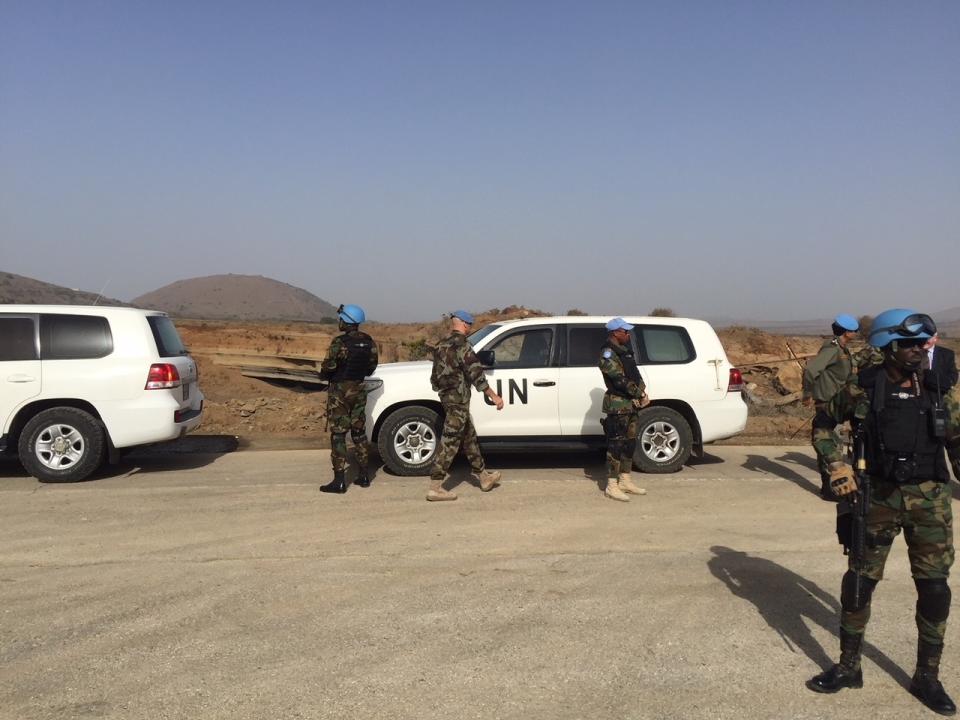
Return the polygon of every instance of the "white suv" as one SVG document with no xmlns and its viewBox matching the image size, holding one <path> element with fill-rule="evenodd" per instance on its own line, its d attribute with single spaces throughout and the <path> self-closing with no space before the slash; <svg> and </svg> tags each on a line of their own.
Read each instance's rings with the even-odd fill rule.
<svg viewBox="0 0 960 720">
<path fill-rule="evenodd" d="M 131 308 L 80 306 L 0 305 L 0 452 L 17 453 L 26 471 L 43 482 L 71 482 L 86 478 L 102 464 L 105 458 L 115 459 L 118 449 L 175 439 L 200 424 L 204 398 L 197 384 L 197 366 L 185 349 L 170 318 L 165 313 Z"/>
<path fill-rule="evenodd" d="M 605 389 L 598 363 L 601 347 L 608 335 L 604 325 L 610 318 L 564 316 L 491 323 L 467 338 L 485 366 L 487 379 L 507 405 L 500 413 L 483 394 L 473 392 L 470 411 L 482 446 L 488 449 L 586 449 L 604 446 L 601 406 Z M 714 330 L 705 321 L 681 318 L 627 317 L 636 328 L 631 332 L 634 352 L 652 404 L 640 412 L 640 425 L 635 463 L 644 472 L 673 473 L 706 443 L 734 436 L 745 429 L 747 414 L 740 371 L 732 367 Z M 369 382 L 371 389 L 367 406 L 367 429 L 388 468 L 399 475 L 420 475 L 429 472 L 442 430 L 441 405 L 430 384 L 431 363 L 423 361 L 382 364 Z"/>
</svg>

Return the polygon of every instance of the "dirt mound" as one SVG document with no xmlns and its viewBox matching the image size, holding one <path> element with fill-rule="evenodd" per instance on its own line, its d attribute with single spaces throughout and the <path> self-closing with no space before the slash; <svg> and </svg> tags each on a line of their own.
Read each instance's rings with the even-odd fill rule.
<svg viewBox="0 0 960 720">
<path fill-rule="evenodd" d="M 177 327 L 200 367 L 200 384 L 208 399 L 201 433 L 235 434 L 257 442 L 277 438 L 305 438 L 319 446 L 327 446 L 330 438 L 325 428 L 326 395 L 301 387 L 284 387 L 245 377 L 236 368 L 227 366 L 234 355 L 322 360 L 338 328 L 330 324 L 302 323 L 249 323 L 214 321 L 177 320 Z M 799 401 L 803 365 L 819 350 L 824 338 L 815 336 L 787 336 L 736 326 L 718 331 L 729 358 L 743 373 L 750 418 L 744 434 L 732 439 L 731 443 L 808 443 L 812 410 L 802 407 Z M 377 341 L 383 363 L 427 357 L 429 347 L 446 334 L 448 326 L 444 320 L 431 323 L 390 324 L 372 323 L 363 326 Z M 490 322 L 546 314 L 519 306 L 477 312 L 476 329 Z M 945 339 L 945 344 L 956 349 L 960 343 Z"/>
<path fill-rule="evenodd" d="M 0 272 L 0 304 L 38 304 L 61 305 L 86 305 L 95 304 L 109 306 L 125 306 L 128 304 L 112 298 L 100 297 L 97 293 L 75 290 L 7 272 Z"/>
<path fill-rule="evenodd" d="M 336 308 L 331 304 L 300 288 L 269 278 L 258 276 L 226 274 L 181 280 L 135 298 L 132 302 L 139 307 L 162 310 L 178 317 L 249 321 L 293 321 L 320 322 L 326 319 L 332 323 L 336 316 Z"/>
<path fill-rule="evenodd" d="M 200 384 L 208 400 L 201 432 L 238 435 L 255 441 L 273 437 L 310 438 L 320 447 L 329 443 L 325 420 L 326 395 L 303 387 L 286 387 L 243 376 L 234 366 L 237 357 L 279 357 L 321 360 L 338 330 L 335 325 L 314 323 L 247 323 L 227 321 L 177 320 L 182 337 L 200 366 Z M 800 362 L 791 359 L 790 348 L 799 356 L 818 350 L 821 338 L 790 338 L 745 328 L 733 328 L 720 333 L 732 361 L 742 366 L 752 413 L 746 433 L 758 440 L 789 436 L 805 415 L 798 402 L 777 404 L 800 388 Z M 440 319 L 432 323 L 389 324 L 369 323 L 363 327 L 378 341 L 382 362 L 422 359 L 429 356 L 429 348 L 448 333 L 448 324 Z M 477 329 L 490 322 L 545 315 L 542 311 L 512 306 L 475 313 Z"/>
</svg>

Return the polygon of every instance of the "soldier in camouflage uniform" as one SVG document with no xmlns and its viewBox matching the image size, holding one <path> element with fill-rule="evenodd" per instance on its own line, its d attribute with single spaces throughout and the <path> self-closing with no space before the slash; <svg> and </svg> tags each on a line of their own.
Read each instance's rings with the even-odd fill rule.
<svg viewBox="0 0 960 720">
<path fill-rule="evenodd" d="M 320 488 L 321 492 L 342 494 L 347 491 L 345 476 L 347 465 L 346 435 L 349 430 L 353 440 L 358 468 L 355 484 L 365 488 L 370 486 L 368 467 L 369 450 L 365 429 L 365 409 L 368 392 L 363 380 L 375 371 L 378 363 L 378 348 L 370 336 L 359 329 L 359 325 L 365 321 L 365 313 L 359 306 L 342 304 L 338 310 L 339 328 L 344 333 L 333 340 L 321 365 L 320 378 L 329 380 L 327 412 L 327 419 L 331 432 L 331 457 L 334 473 L 334 481 Z"/>
<path fill-rule="evenodd" d="M 875 319 L 869 342 L 884 351 L 884 364 L 863 370 L 829 401 L 827 411 L 838 423 L 848 419 L 861 424 L 866 438 L 865 460 L 871 483 L 864 568 L 860 572 L 860 598 L 855 598 L 856 572 L 852 559 L 841 585 L 840 662 L 807 682 L 809 689 L 830 694 L 841 689 L 862 687 L 861 648 L 870 613 L 872 592 L 883 575 L 884 565 L 896 536 L 903 530 L 918 598 L 915 617 L 918 630 L 917 666 L 909 689 L 926 707 L 948 716 L 957 710 L 938 678 L 951 594 L 947 580 L 954 558 L 950 479 L 944 448 L 948 449 L 955 473 L 960 469 L 960 418 L 957 396 L 942 398 L 925 386 L 921 367 L 922 345 L 936 330 L 931 318 L 908 309 L 894 309 L 881 314 Z M 853 470 L 844 461 L 842 448 L 827 435 L 819 439 L 817 450 L 829 464 L 833 489 L 840 496 L 849 496 L 858 489 Z M 945 422 L 937 422 L 938 408 L 947 408 Z M 844 501 L 838 511 L 849 511 Z"/>
<path fill-rule="evenodd" d="M 607 445 L 606 459 L 607 481 L 604 493 L 609 498 L 623 502 L 629 501 L 628 494 L 645 495 L 646 490 L 635 485 L 631 479 L 631 473 L 638 432 L 638 411 L 650 403 L 632 351 L 629 331 L 634 327 L 619 317 L 607 322 L 608 338 L 602 347 L 599 365 L 607 390 L 604 396 L 602 410 L 607 415 L 603 421 Z"/>
<path fill-rule="evenodd" d="M 838 445 L 840 440 L 836 430 L 837 422 L 830 417 L 826 410 L 826 405 L 833 396 L 842 389 L 855 369 L 854 360 L 848 345 L 854 339 L 859 328 L 859 322 L 850 315 L 842 314 L 836 317 L 832 325 L 833 338 L 824 342 L 818 354 L 807 363 L 803 375 L 803 404 L 807 407 L 814 406 L 816 411 L 812 424 L 811 442 L 816 449 L 819 440 L 829 434 Z M 818 465 L 821 477 L 821 499 L 835 502 L 839 498 L 831 491 L 829 473 L 824 459 L 818 452 Z"/>
<path fill-rule="evenodd" d="M 430 475 L 430 486 L 426 497 L 427 501 L 443 501 L 456 500 L 458 496 L 442 487 L 454 459 L 461 445 L 470 463 L 473 476 L 479 483 L 483 492 L 491 491 L 500 482 L 501 472 L 486 470 L 469 410 L 471 385 L 486 395 L 499 411 L 504 405 L 502 398 L 488 385 L 480 362 L 465 336 L 475 319 L 467 311 L 459 310 L 451 314 L 451 335 L 439 343 L 435 351 L 431 380 L 432 387 L 439 395 L 444 414 L 444 423 L 440 444 Z"/>
</svg>

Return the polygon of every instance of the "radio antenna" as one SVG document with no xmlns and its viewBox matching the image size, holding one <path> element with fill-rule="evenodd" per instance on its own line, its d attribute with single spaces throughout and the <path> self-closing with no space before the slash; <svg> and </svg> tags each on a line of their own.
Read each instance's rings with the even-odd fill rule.
<svg viewBox="0 0 960 720">
<path fill-rule="evenodd" d="M 103 294 L 106 288 L 109 284 L 110 280 L 108 279 L 104 284 L 93 303 L 95 307 L 103 296 Z"/>
</svg>

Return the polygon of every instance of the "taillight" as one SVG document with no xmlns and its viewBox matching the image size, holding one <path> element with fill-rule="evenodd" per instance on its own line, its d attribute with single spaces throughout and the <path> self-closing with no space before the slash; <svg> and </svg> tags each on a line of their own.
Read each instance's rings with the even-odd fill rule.
<svg viewBox="0 0 960 720">
<path fill-rule="evenodd" d="M 736 368 L 731 368 L 729 371 L 728 392 L 739 392 L 743 390 L 743 379 L 741 371 Z"/>
<path fill-rule="evenodd" d="M 146 390 L 157 389 L 167 389 L 180 387 L 181 383 L 179 373 L 175 365 L 166 363 L 160 363 L 151 365 L 145 387 Z"/>
</svg>

